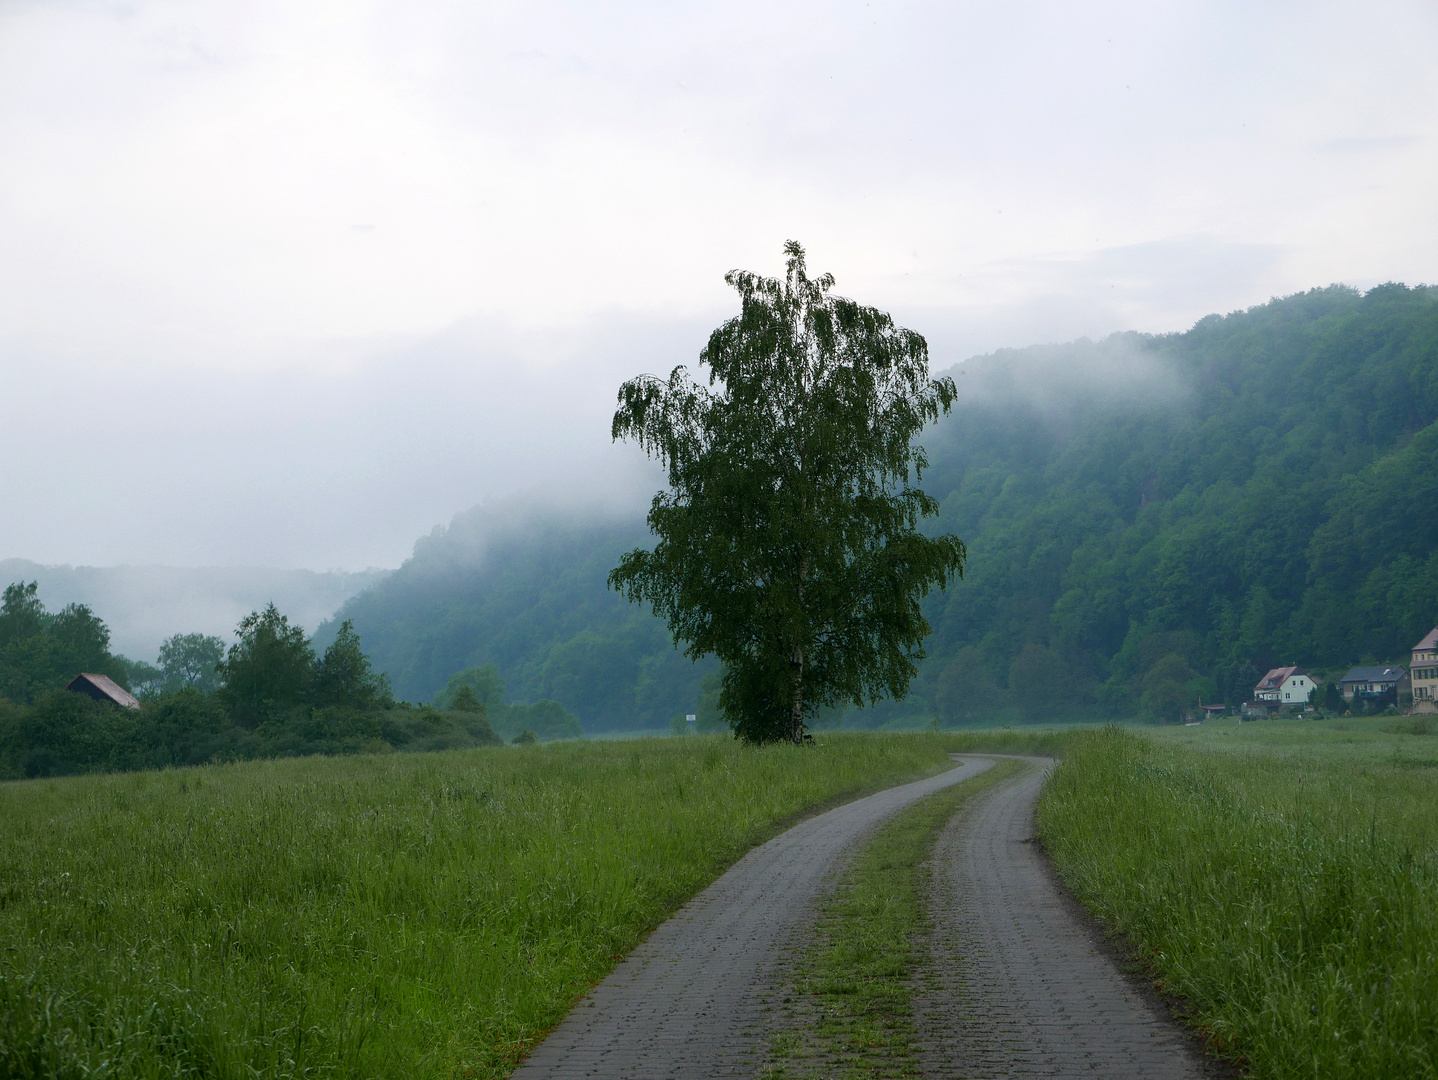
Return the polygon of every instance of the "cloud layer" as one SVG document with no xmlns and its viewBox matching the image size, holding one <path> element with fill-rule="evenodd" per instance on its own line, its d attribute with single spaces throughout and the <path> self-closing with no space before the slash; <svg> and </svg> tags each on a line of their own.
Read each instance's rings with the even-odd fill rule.
<svg viewBox="0 0 1438 1080">
<path fill-rule="evenodd" d="M 781 241 L 796 236 L 842 289 L 930 335 L 939 367 L 976 352 L 1128 329 L 1181 330 L 1197 318 L 1327 282 L 1433 281 L 1438 188 L 1438 10 L 1430 4 L 1046 3 L 570 4 L 138 2 L 10 3 L 0 13 L 0 359 L 8 417 L 0 432 L 8 510 L 0 519 L 0 553 L 46 561 L 395 565 L 414 536 L 473 502 L 542 482 L 619 473 L 614 498 L 630 497 L 637 460 L 607 443 L 607 413 L 619 378 L 689 360 L 730 303 L 721 275 L 734 265 L 777 272 Z"/>
</svg>

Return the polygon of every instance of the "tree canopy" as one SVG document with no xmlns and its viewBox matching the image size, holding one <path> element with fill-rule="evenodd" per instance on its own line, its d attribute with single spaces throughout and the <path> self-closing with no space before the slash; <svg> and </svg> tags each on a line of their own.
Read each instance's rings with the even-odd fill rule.
<svg viewBox="0 0 1438 1080">
<path fill-rule="evenodd" d="M 666 380 L 644 375 L 622 385 L 612 430 L 614 439 L 633 439 L 668 469 L 669 490 L 656 494 L 647 519 L 657 545 L 625 554 L 609 578 L 610 586 L 654 607 L 692 658 L 715 654 L 725 667 L 720 704 L 737 734 L 750 741 L 801 740 L 814 709 L 904 695 L 929 628 L 918 605 L 928 591 L 962 574 L 966 549 L 955 536 L 924 537 L 915 527 L 939 505 L 916 486 L 928 461 L 913 438 L 950 406 L 956 393 L 952 379 L 929 380 L 927 342 L 880 311 L 831 294 L 832 276 L 808 277 L 802 246 L 789 242 L 783 279 L 732 270 L 725 281 L 740 294 L 741 312 L 714 331 L 699 359 L 709 370 L 707 387 L 677 366 Z"/>
<path fill-rule="evenodd" d="M 219 667 L 225 656 L 225 646 L 222 638 L 198 633 L 174 635 L 162 642 L 157 659 L 163 687 L 170 692 L 191 688 L 206 692 L 212 692 L 219 688 Z"/>
<path fill-rule="evenodd" d="M 109 652 L 110 631 L 87 605 L 71 603 L 56 613 L 49 612 L 39 598 L 37 582 L 16 582 L 5 588 L 0 606 L 0 698 L 28 704 L 49 689 L 63 684 L 81 672 L 106 674 L 124 686 L 129 684 L 125 664 Z"/>
</svg>

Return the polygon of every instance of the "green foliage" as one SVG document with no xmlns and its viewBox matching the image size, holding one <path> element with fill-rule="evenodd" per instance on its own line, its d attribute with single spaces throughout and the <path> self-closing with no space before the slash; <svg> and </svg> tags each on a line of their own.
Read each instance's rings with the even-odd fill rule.
<svg viewBox="0 0 1438 1080">
<path fill-rule="evenodd" d="M 508 704 L 504 701 L 506 685 L 497 668 L 490 664 L 465 669 L 454 674 L 445 689 L 435 695 L 434 704 L 439 708 L 457 709 L 462 694 L 472 698 L 483 710 L 494 730 L 500 738 L 514 741 L 513 737 L 525 731 L 543 741 L 563 738 L 583 738 L 584 731 L 577 718 L 558 702 L 548 700 L 526 704 Z"/>
<path fill-rule="evenodd" d="M 718 672 L 709 672 L 700 682 L 700 694 L 695 712 L 697 733 L 712 734 L 728 730 L 728 725 L 720 704 L 720 696 L 722 688 L 722 679 Z"/>
<path fill-rule="evenodd" d="M 707 389 L 678 366 L 666 381 L 645 375 L 621 386 L 613 438 L 631 438 L 666 467 L 670 490 L 655 496 L 647 520 L 658 544 L 627 553 L 608 579 L 612 588 L 651 604 L 692 658 L 714 654 L 723 665 L 722 707 L 737 735 L 749 741 L 800 740 L 816 709 L 904 695 L 929 628 L 918 607 L 928 590 L 962 574 L 965 547 L 954 536 L 924 537 L 914 530 L 920 518 L 936 514 L 939 505 L 915 486 L 928 459 L 913 441 L 924 425 L 948 410 L 956 391 L 951 379 L 929 380 L 927 345 L 919 334 L 896 327 L 888 315 L 829 294 L 833 277 L 807 278 L 803 248 L 790 241 L 783 281 L 734 270 L 725 279 L 741 296 L 741 313 L 714 331 L 699 360 L 710 369 Z"/>
<path fill-rule="evenodd" d="M 62 687 L 81 672 L 105 674 L 124 686 L 128 683 L 126 663 L 109 654 L 109 630 L 86 605 L 70 604 L 57 614 L 48 612 L 38 597 L 38 583 L 7 585 L 0 608 L 0 697 L 21 703 L 31 703 L 49 690 Z"/>
<path fill-rule="evenodd" d="M 477 703 L 487 709 L 501 707 L 504 703 L 506 684 L 495 665 L 488 664 L 480 667 L 470 667 L 457 672 L 451 676 L 445 688 L 434 696 L 434 705 L 439 708 L 456 708 L 460 692 L 467 690 Z"/>
<path fill-rule="evenodd" d="M 538 739 L 535 733 L 530 730 L 526 729 L 521 731 L 512 738 L 511 743 L 514 745 L 531 745 L 537 743 Z"/>
<path fill-rule="evenodd" d="M 345 620 L 334 639 L 314 666 L 310 695 L 316 705 L 358 710 L 384 708 L 393 704 L 393 696 L 387 676 L 375 673 L 369 659 L 362 650 L 359 637 L 355 632 L 351 621 Z"/>
<path fill-rule="evenodd" d="M 1321 692 L 1321 699 L 1318 704 L 1324 711 L 1337 715 L 1341 714 L 1347 707 L 1342 695 L 1340 687 L 1330 679 L 1322 685 Z"/>
<path fill-rule="evenodd" d="M 471 686 L 467 685 L 461 685 L 454 694 L 448 708 L 458 711 L 471 713 L 484 711 L 485 706 Z"/>
<path fill-rule="evenodd" d="M 502 745 L 503 739 L 495 733 L 488 719 L 487 708 L 471 686 L 462 684 L 454 694 L 449 706 L 451 711 L 462 714 L 461 721 L 475 738 L 476 744 L 481 746 Z"/>
<path fill-rule="evenodd" d="M 185 689 L 192 689 L 205 693 L 214 693 L 220 686 L 219 671 L 226 652 L 222 638 L 196 633 L 175 635 L 162 642 L 158 657 L 159 667 L 163 674 L 163 689 L 172 693 Z"/>
<path fill-rule="evenodd" d="M 694 664 L 677 651 L 661 620 L 606 589 L 605 576 L 621 554 L 645 538 L 642 520 L 615 521 L 584 508 L 541 509 L 513 501 L 475 509 L 417 543 L 413 557 L 384 581 L 344 604 L 336 620 L 352 619 L 377 668 L 391 675 L 397 696 L 446 706 L 447 683 L 455 673 L 492 666 L 513 701 L 556 700 L 590 731 L 660 729 L 675 711 L 693 711 L 700 678 L 715 668 L 711 661 Z M 329 640 L 333 623 L 317 631 L 316 644 Z"/>
<path fill-rule="evenodd" d="M 230 647 L 227 657 L 219 667 L 223 685 L 221 694 L 240 723 L 253 728 L 287 708 L 302 704 L 306 700 L 315 672 L 315 656 L 303 628 L 293 625 L 271 602 L 263 612 L 253 612 L 242 620 L 236 632 L 239 641 Z"/>
<path fill-rule="evenodd" d="M 192 634 L 170 638 L 163 656 L 169 671 L 116 657 L 111 661 L 146 679 L 141 709 L 123 709 L 63 690 L 45 690 L 32 705 L 18 705 L 0 698 L 0 779 L 142 769 L 266 757 L 437 750 L 501 744 L 471 689 L 467 703 L 477 707 L 448 713 L 394 703 L 386 678 L 375 674 L 352 627 L 345 626 L 317 661 L 300 628 L 293 626 L 271 606 L 244 619 L 237 632 L 240 641 L 220 670 L 235 681 L 210 694 L 200 689 L 221 654 L 220 640 Z M 29 629 L 21 641 L 36 642 L 55 624 L 85 627 L 99 624 L 88 612 L 78 620 L 70 609 L 53 618 L 32 602 L 34 590 L 18 587 L 13 595 L 18 616 L 10 625 Z M 547 739 L 580 735 L 577 721 L 555 703 L 541 703 L 514 711 L 514 730 L 529 725 Z M 34 681 L 34 671 L 20 671 Z"/>
<path fill-rule="evenodd" d="M 944 494 L 936 528 L 960 531 L 972 551 L 963 590 L 929 597 L 924 610 L 935 629 L 915 691 L 921 700 L 936 701 L 943 667 L 963 649 L 975 649 L 1010 708 L 1020 708 L 1024 687 L 1012 668 L 1031 644 L 1047 646 L 1094 688 L 1094 693 L 1058 693 L 1030 719 L 1121 715 L 1171 719 L 1198 699 L 1241 703 L 1266 669 L 1288 663 L 1335 670 L 1372 656 L 1396 660 L 1438 620 L 1438 515 L 1429 514 L 1438 486 L 1438 291 L 1389 285 L 1362 295 L 1342 287 L 1317 290 L 1200 323 L 1183 335 L 1119 335 L 1105 342 L 1007 352 L 970 360 L 955 370 L 961 395 L 932 438 L 928 487 Z M 1083 370 L 1110 372 L 1087 380 Z"/>
<path fill-rule="evenodd" d="M 116 654 L 112 660 L 123 670 L 125 678 L 123 683 L 135 697 L 143 699 L 154 696 L 164 691 L 165 676 L 162 669 L 145 661 L 132 659 Z"/>
<path fill-rule="evenodd" d="M 945 665 L 937 679 L 936 708 L 941 718 L 948 724 L 974 723 L 993 718 L 1004 705 L 1004 695 L 992 676 L 982 655 L 976 648 L 966 647 L 959 650 Z M 1040 688 L 1048 688 L 1045 694 L 1036 696 L 1042 710 L 1061 694 L 1061 689 L 1053 684 L 1047 671 L 1039 670 Z"/>
</svg>

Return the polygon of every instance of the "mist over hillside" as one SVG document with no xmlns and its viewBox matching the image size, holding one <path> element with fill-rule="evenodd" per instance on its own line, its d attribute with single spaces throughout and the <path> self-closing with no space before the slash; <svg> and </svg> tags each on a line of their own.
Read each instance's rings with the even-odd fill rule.
<svg viewBox="0 0 1438 1080">
<path fill-rule="evenodd" d="M 86 604 L 105 621 L 111 633 L 111 649 L 133 659 L 154 660 L 163 639 L 178 633 L 206 633 L 230 640 L 240 619 L 272 601 L 303 627 L 314 629 L 346 600 L 383 579 L 390 571 L 323 572 L 246 567 L 84 566 L 44 565 L 21 559 L 0 560 L 0 582 L 38 581 L 38 595 L 50 610 L 59 610 L 69 603 Z"/>
<path fill-rule="evenodd" d="M 1387 284 L 1363 294 L 1335 285 L 1200 322 L 1184 334 L 1129 334 L 978 356 L 950 369 L 960 392 L 954 411 L 922 437 L 931 461 L 922 486 L 941 501 L 941 514 L 925 528 L 959 534 L 971 551 L 966 579 L 924 604 L 934 631 L 908 701 L 851 711 L 845 722 L 869 725 L 938 717 L 943 721 L 1144 715 L 1163 720 L 1197 699 L 1242 701 L 1263 669 L 1284 661 L 1331 669 L 1369 658 L 1396 658 L 1438 618 L 1438 290 Z M 555 697 L 592 729 L 653 725 L 696 706 L 703 670 L 677 655 L 660 621 L 605 589 L 603 580 L 623 550 L 649 541 L 640 517 L 515 503 L 473 510 L 419 543 L 406 565 L 342 607 L 402 696 L 426 699 L 461 667 L 494 662 L 508 681 L 513 701 Z"/>
<path fill-rule="evenodd" d="M 650 542 L 642 516 L 629 505 L 607 508 L 577 499 L 567 506 L 547 498 L 512 498 L 469 510 L 417 542 L 413 556 L 390 577 L 348 601 L 316 636 L 317 645 L 327 644 L 341 619 L 351 619 L 377 668 L 388 673 L 399 698 L 425 702 L 445 686 L 451 674 L 468 667 L 496 664 L 507 683 L 508 701 L 558 700 L 592 731 L 661 727 L 677 712 L 694 711 L 701 676 L 714 668 L 713 662 L 692 663 L 676 650 L 663 624 L 645 607 L 631 604 L 605 587 L 606 577 L 624 551 Z"/>
</svg>

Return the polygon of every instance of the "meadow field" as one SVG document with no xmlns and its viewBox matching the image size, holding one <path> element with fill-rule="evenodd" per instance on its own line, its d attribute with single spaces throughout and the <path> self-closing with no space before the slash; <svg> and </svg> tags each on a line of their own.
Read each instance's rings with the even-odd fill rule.
<svg viewBox="0 0 1438 1080">
<path fill-rule="evenodd" d="M 718 736 L 378 756 L 305 759 L 0 784 L 0 1077 L 501 1076 L 637 940 L 754 843 L 819 806 L 946 768 L 950 750 L 1040 752 L 1063 758 L 1039 804 L 1039 832 L 1069 887 L 1139 955 L 1155 981 L 1187 1001 L 1192 1023 L 1255 1077 L 1438 1077 L 1438 740 L 1399 720 L 1212 722 L 1196 728 L 1013 729 L 935 734 L 824 734 L 816 748 L 746 747 Z M 884 912 L 900 968 L 916 900 L 868 894 L 914 883 L 893 871 L 894 843 L 921 852 L 942 799 L 918 808 L 874 840 L 884 871 L 845 886 L 825 916 L 836 955 L 850 958 L 846 937 L 871 939 L 872 911 Z"/>
<path fill-rule="evenodd" d="M 977 733 L 963 740 L 971 748 L 1059 750 L 1065 755 L 1039 802 L 1039 832 L 1066 882 L 1090 910 L 1123 934 L 1163 988 L 1187 999 L 1193 1021 L 1215 1046 L 1260 1078 L 1438 1077 L 1438 740 L 1403 719 L 1211 721 L 1200 727 Z"/>
<path fill-rule="evenodd" d="M 795 817 L 829 803 L 949 768 L 947 736 L 825 734 L 817 747 L 746 747 L 721 737 L 555 744 L 410 755 L 294 759 L 0 785 L 0 1077 L 499 1076 L 644 934 L 752 845 Z"/>
</svg>

